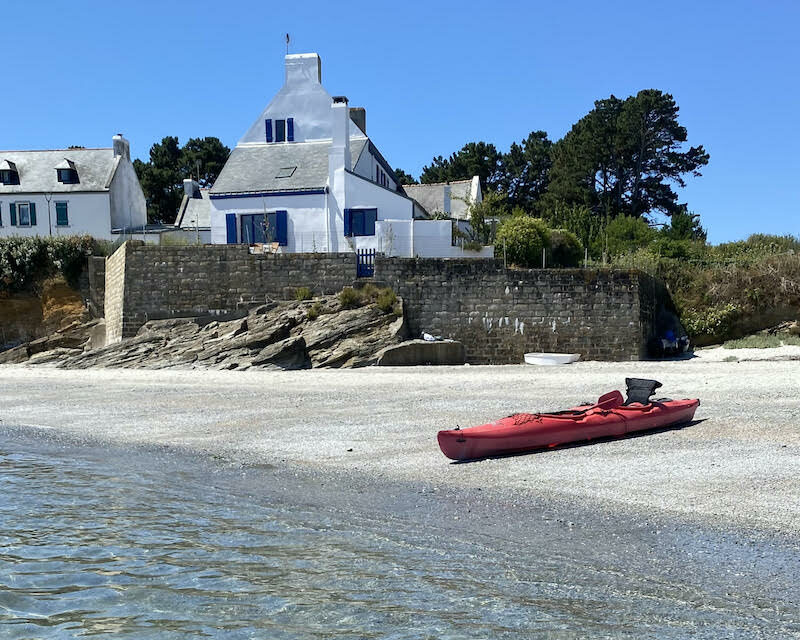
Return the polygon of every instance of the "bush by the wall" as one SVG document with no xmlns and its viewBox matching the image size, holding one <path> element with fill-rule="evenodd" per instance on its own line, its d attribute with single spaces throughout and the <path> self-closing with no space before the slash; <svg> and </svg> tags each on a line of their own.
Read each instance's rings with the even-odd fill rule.
<svg viewBox="0 0 800 640">
<path fill-rule="evenodd" d="M 0 290 L 13 291 L 31 290 L 47 278 L 61 274 L 73 287 L 86 266 L 88 256 L 95 253 L 96 244 L 91 236 L 37 237 L 14 237 L 0 238 Z"/>
<path fill-rule="evenodd" d="M 542 251 L 550 247 L 550 230 L 543 220 L 526 216 L 515 216 L 503 221 L 497 232 L 495 242 L 495 256 L 502 256 L 504 251 L 508 263 L 527 268 L 542 267 Z"/>
<path fill-rule="evenodd" d="M 565 229 L 555 229 L 550 232 L 550 248 L 548 260 L 548 266 L 566 268 L 570 268 L 579 267 L 584 257 L 584 249 L 582 244 L 575 234 Z"/>
</svg>

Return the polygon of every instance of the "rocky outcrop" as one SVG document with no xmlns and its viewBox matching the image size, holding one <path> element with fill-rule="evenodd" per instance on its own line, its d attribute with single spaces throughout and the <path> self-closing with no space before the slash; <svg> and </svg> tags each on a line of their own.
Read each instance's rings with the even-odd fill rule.
<svg viewBox="0 0 800 640">
<path fill-rule="evenodd" d="M 97 321 L 80 325 L 0 354 L 0 362 L 37 364 L 69 369 L 93 367 L 158 369 L 165 368 L 248 369 L 299 369 L 315 367 L 359 367 L 375 364 L 381 351 L 402 341 L 405 336 L 405 327 L 402 316 L 384 313 L 374 303 L 352 309 L 343 309 L 337 297 L 331 296 L 310 301 L 270 303 L 253 308 L 246 317 L 221 323 L 210 317 L 154 320 L 143 325 L 135 337 L 114 344 L 92 348 L 97 342 Z"/>
<path fill-rule="evenodd" d="M 466 357 L 464 345 L 460 342 L 449 340 L 428 341 L 424 340 L 410 340 L 403 343 L 386 347 L 377 354 L 377 365 L 382 366 L 448 365 L 460 365 L 465 363 Z"/>
</svg>

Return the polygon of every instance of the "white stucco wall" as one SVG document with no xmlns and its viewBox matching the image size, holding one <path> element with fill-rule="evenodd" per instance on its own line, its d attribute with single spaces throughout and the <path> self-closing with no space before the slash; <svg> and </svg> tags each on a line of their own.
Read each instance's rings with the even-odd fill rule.
<svg viewBox="0 0 800 640">
<path fill-rule="evenodd" d="M 132 163 L 126 156 L 116 156 L 115 161 L 117 167 L 110 185 L 110 208 L 111 228 L 118 228 L 142 226 L 147 223 L 146 201 Z"/>
<path fill-rule="evenodd" d="M 231 213 L 237 214 L 237 234 L 240 228 L 238 215 L 250 215 L 281 210 L 287 210 L 288 234 L 288 245 L 281 250 L 288 252 L 310 252 L 314 250 L 321 252 L 326 252 L 325 195 L 297 195 L 295 196 L 266 196 L 211 199 L 211 223 L 210 242 L 216 244 L 223 244 L 227 243 L 226 214 Z"/>
<path fill-rule="evenodd" d="M 88 234 L 97 238 L 112 240 L 110 216 L 110 200 L 108 192 L 98 193 L 76 193 L 54 194 L 50 202 L 50 215 L 52 227 L 48 224 L 48 202 L 43 194 L 14 194 L 0 195 L 0 206 L 1 216 L 0 237 L 17 236 L 59 236 Z M 35 227 L 10 226 L 10 206 L 11 202 L 35 202 L 37 222 Z M 66 202 L 68 206 L 68 216 L 69 224 L 65 226 L 56 226 L 56 202 Z"/>
</svg>

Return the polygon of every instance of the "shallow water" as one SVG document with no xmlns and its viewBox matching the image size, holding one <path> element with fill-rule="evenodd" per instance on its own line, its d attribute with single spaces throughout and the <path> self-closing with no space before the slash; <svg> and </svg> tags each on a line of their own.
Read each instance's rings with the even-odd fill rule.
<svg viewBox="0 0 800 640">
<path fill-rule="evenodd" d="M 360 505 L 330 494 L 331 500 L 297 501 L 298 490 L 283 489 L 288 479 L 270 469 L 243 469 L 173 453 L 83 446 L 6 431 L 0 435 L 0 638 L 71 638 L 103 635 L 136 638 L 437 638 L 494 637 L 781 638 L 800 637 L 795 591 L 783 587 L 796 573 L 797 550 L 773 550 L 737 577 L 719 563 L 719 542 L 689 543 L 691 562 L 664 557 L 593 551 L 593 534 L 570 536 L 555 549 L 546 548 L 548 538 L 516 536 L 512 541 L 440 524 L 436 514 L 446 506 L 412 507 L 400 516 L 374 508 L 375 496 Z M 670 534 L 683 547 L 683 531 Z M 758 551 L 743 549 L 741 561 Z"/>
</svg>

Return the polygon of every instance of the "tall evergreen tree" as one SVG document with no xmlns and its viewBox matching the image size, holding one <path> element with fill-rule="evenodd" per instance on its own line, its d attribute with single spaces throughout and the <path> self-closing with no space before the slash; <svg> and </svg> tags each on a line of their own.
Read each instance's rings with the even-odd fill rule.
<svg viewBox="0 0 800 640">
<path fill-rule="evenodd" d="M 138 159 L 134 160 L 134 165 L 147 202 L 148 223 L 172 223 L 175 219 L 183 194 L 183 179 L 191 177 L 197 179 L 202 186 L 212 186 L 226 161 L 230 151 L 217 137 L 191 138 L 181 149 L 177 136 L 168 136 L 151 146 L 148 163 Z M 199 164 L 199 176 L 197 169 Z"/>
<path fill-rule="evenodd" d="M 678 107 L 671 95 L 650 88 L 624 100 L 613 97 L 597 101 L 593 110 L 572 127 L 571 131 L 553 147 L 550 181 L 544 201 L 545 207 L 551 209 L 564 205 L 587 206 L 596 214 L 611 218 L 621 215 L 638 217 L 659 213 L 672 215 L 683 210 L 672 185 L 685 186 L 685 174 L 699 176 L 701 167 L 708 163 L 709 156 L 701 145 L 681 151 L 687 139 L 687 130 L 677 122 Z"/>
<path fill-rule="evenodd" d="M 427 184 L 469 179 L 476 175 L 480 178 L 481 186 L 483 191 L 496 190 L 501 176 L 501 164 L 502 156 L 492 144 L 483 142 L 470 142 L 457 152 L 452 154 L 449 158 L 438 156 L 434 158 L 429 166 L 425 166 L 420 177 L 420 183 Z"/>
<path fill-rule="evenodd" d="M 552 162 L 550 153 L 552 144 L 545 131 L 533 131 L 519 144 L 514 142 L 507 153 L 502 155 L 498 189 L 506 193 L 509 206 L 513 208 L 518 207 L 532 214 L 536 209 L 539 201 L 547 189 L 550 167 Z"/>
</svg>

